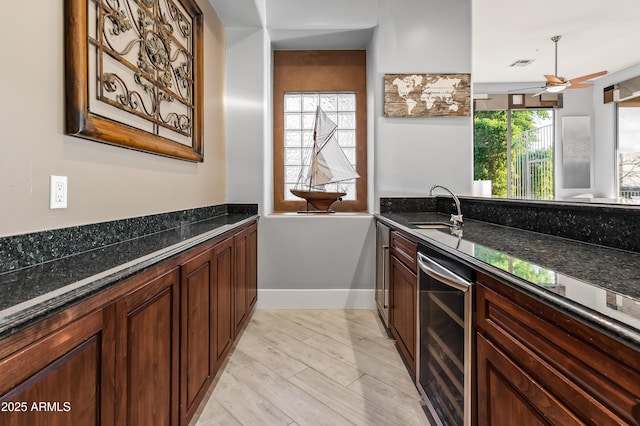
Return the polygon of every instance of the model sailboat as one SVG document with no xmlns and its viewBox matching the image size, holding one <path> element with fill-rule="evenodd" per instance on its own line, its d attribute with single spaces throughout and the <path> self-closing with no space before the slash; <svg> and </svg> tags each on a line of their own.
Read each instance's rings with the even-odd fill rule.
<svg viewBox="0 0 640 426">
<path fill-rule="evenodd" d="M 339 183 L 360 177 L 349 161 L 339 145 L 335 136 L 337 126 L 318 105 L 316 113 L 313 136 L 313 145 L 309 161 L 307 162 L 308 166 L 302 168 L 296 187 L 290 190 L 293 195 L 305 199 L 307 203 L 307 212 L 309 212 L 309 205 L 313 206 L 317 212 L 331 212 L 330 207 L 335 201 L 342 199 L 347 193 L 339 190 L 331 191 L 327 189 L 327 185 Z"/>
</svg>

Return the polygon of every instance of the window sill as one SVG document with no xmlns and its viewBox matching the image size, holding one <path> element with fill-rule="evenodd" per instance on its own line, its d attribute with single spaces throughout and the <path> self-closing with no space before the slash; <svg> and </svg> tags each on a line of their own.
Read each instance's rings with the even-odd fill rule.
<svg viewBox="0 0 640 426">
<path fill-rule="evenodd" d="M 327 218 L 336 217 L 372 217 L 374 214 L 367 212 L 346 212 L 324 213 L 320 212 L 318 213 L 312 212 L 308 213 L 288 212 L 273 212 L 265 215 L 265 216 L 270 217 L 315 217 L 313 218 L 322 217 L 329 217 Z"/>
</svg>

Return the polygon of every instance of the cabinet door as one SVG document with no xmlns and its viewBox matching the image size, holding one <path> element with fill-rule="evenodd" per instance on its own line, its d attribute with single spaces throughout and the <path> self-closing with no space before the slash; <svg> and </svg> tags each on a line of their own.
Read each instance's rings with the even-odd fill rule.
<svg viewBox="0 0 640 426">
<path fill-rule="evenodd" d="M 108 322 L 105 311 L 98 311 L 82 318 L 50 335 L 32 344 L 19 352 L 0 361 L 0 370 L 2 374 L 0 381 L 0 424 L 29 426 L 38 425 L 113 425 L 113 357 L 108 355 L 113 348 L 113 328 L 105 326 Z"/>
<path fill-rule="evenodd" d="M 234 306 L 235 335 L 237 336 L 240 330 L 246 321 L 257 299 L 257 226 L 253 224 L 239 233 L 234 238 L 235 250 L 235 261 L 236 277 L 234 289 L 235 307 Z"/>
<path fill-rule="evenodd" d="M 214 310 L 212 306 L 214 288 L 212 248 L 189 260 L 181 266 L 181 318 L 180 350 L 181 354 L 180 371 L 180 417 L 185 424 L 192 416 L 207 390 L 209 384 L 215 374 L 215 359 L 212 350 L 214 319 Z"/>
<path fill-rule="evenodd" d="M 246 265 L 247 275 L 247 291 L 248 310 L 251 311 L 257 302 L 257 237 L 258 239 L 257 225 L 255 224 L 249 228 L 249 233 L 247 237 L 247 261 Z"/>
<path fill-rule="evenodd" d="M 478 425 L 504 426 L 521 425 L 577 425 L 584 424 L 566 407 L 502 352 L 480 334 L 477 334 L 477 347 L 478 419 Z"/>
<path fill-rule="evenodd" d="M 177 268 L 147 283 L 131 294 L 116 302 L 116 413 L 118 425 L 152 425 L 157 426 L 178 424 L 178 382 L 179 274 Z"/>
<path fill-rule="evenodd" d="M 212 304 L 214 311 L 213 340 L 213 352 L 215 356 L 215 362 L 216 370 L 220 367 L 231 348 L 234 340 L 233 299 L 234 264 L 233 259 L 233 238 L 231 237 L 221 242 L 213 248 L 213 275 L 215 282 L 213 288 L 213 299 Z"/>
<path fill-rule="evenodd" d="M 637 351 L 566 315 L 554 307 L 543 303 L 510 286 L 479 273 L 476 288 L 477 326 L 485 341 L 486 354 L 482 355 L 479 338 L 478 343 L 478 398 L 490 403 L 501 398 L 494 387 L 484 387 L 483 382 L 489 376 L 481 370 L 494 371 L 519 394 L 522 399 L 547 418 L 559 418 L 558 424 L 567 424 L 572 416 L 587 424 L 608 425 L 628 424 L 640 426 L 640 358 Z M 485 403 L 479 403 L 484 407 L 491 412 Z M 512 369 L 507 370 L 506 365 L 513 365 Z M 481 354 L 486 360 L 480 360 Z"/>
<path fill-rule="evenodd" d="M 391 331 L 393 336 L 396 340 L 399 348 L 412 375 L 415 376 L 416 321 L 417 309 L 416 299 L 417 283 L 417 276 L 394 255 L 392 255 L 390 267 L 391 289 L 391 312 L 392 324 Z"/>
</svg>

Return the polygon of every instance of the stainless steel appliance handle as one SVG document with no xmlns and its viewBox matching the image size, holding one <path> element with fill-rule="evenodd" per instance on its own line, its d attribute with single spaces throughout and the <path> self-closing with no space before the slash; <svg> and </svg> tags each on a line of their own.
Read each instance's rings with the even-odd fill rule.
<svg viewBox="0 0 640 426">
<path fill-rule="evenodd" d="M 421 253 L 418 253 L 418 262 L 420 269 L 433 278 L 442 282 L 463 292 L 467 292 L 473 284 L 469 281 L 463 278 L 434 261 Z"/>
</svg>

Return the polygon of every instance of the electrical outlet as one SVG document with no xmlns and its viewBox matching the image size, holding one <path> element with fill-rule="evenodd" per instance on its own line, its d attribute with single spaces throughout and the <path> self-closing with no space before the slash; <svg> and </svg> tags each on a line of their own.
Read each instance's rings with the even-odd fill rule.
<svg viewBox="0 0 640 426">
<path fill-rule="evenodd" d="M 50 209 L 67 208 L 67 176 L 55 176 L 51 175 L 50 178 Z"/>
</svg>

